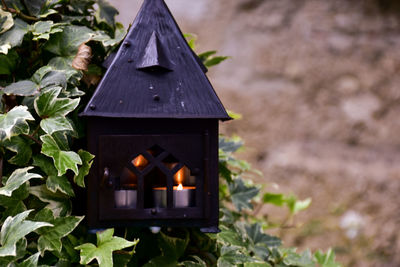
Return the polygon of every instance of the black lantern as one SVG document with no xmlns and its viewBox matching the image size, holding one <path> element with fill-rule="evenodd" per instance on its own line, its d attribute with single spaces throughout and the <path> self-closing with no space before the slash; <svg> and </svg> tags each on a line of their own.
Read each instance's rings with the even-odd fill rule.
<svg viewBox="0 0 400 267">
<path fill-rule="evenodd" d="M 230 119 L 205 74 L 207 69 L 189 46 L 174 19 L 163 0 L 145 0 L 143 5 L 130 30 L 93 96 L 82 114 L 88 120 L 88 148 L 96 157 L 89 176 L 88 191 L 88 223 L 91 228 L 98 228 L 118 226 L 173 226 L 198 227 L 207 232 L 218 231 L 218 121 Z"/>
</svg>

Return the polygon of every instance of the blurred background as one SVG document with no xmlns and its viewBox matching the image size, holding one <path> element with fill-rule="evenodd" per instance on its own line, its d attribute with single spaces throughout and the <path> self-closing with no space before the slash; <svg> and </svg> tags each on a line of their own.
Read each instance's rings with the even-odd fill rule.
<svg viewBox="0 0 400 267">
<path fill-rule="evenodd" d="M 294 193 L 301 198 L 313 197 L 312 206 L 295 219 L 298 226 L 280 232 L 287 245 L 313 249 L 333 247 L 339 259 L 346 266 L 400 266 L 400 51 L 400 0 L 176 0 L 166 0 L 183 32 L 197 34 L 197 53 L 215 49 L 231 58 L 219 66 L 210 69 L 209 77 L 226 108 L 242 114 L 244 119 L 223 124 L 222 131 L 227 134 L 238 134 L 246 142 L 246 149 L 241 156 L 263 172 L 265 177 L 259 179 L 270 191 Z M 132 22 L 143 0 L 110 0 L 120 11 L 119 19 L 126 27 Z M 272 217 L 280 215 L 267 205 L 262 212 Z"/>
</svg>

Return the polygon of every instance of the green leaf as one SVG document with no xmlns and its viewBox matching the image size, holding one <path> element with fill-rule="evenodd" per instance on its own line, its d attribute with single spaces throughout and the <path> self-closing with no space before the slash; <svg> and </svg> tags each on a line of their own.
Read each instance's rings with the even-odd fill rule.
<svg viewBox="0 0 400 267">
<path fill-rule="evenodd" d="M 290 196 L 286 198 L 287 205 L 290 211 L 290 213 L 295 214 L 296 214 L 300 211 L 307 209 L 311 204 L 312 201 L 311 198 L 308 198 L 304 200 L 297 200 L 297 198 L 293 195 Z"/>
<path fill-rule="evenodd" d="M 15 50 L 11 50 L 7 55 L 3 54 L 0 54 L 0 60 L 1 64 L 0 65 L 0 75 L 8 75 L 12 74 L 15 70 L 16 69 L 19 58 L 19 55 L 17 54 Z"/>
<path fill-rule="evenodd" d="M 49 89 L 42 93 L 39 97 L 35 99 L 34 107 L 38 115 L 43 118 L 62 116 L 65 116 L 72 111 L 78 106 L 80 100 L 79 98 L 75 99 L 63 98 L 57 98 L 61 91 L 61 87 L 54 87 Z"/>
<path fill-rule="evenodd" d="M 11 137 L 21 134 L 29 134 L 29 126 L 26 120 L 34 120 L 34 119 L 28 110 L 28 107 L 24 106 L 17 106 L 5 114 L 0 114 L 0 140 L 11 139 Z"/>
<path fill-rule="evenodd" d="M 58 2 L 60 2 L 60 0 L 24 0 L 24 2 L 30 14 L 35 17 L 39 18 L 44 18 L 51 14 L 57 13 L 57 11 L 53 9 Z"/>
<path fill-rule="evenodd" d="M 57 190 L 69 196 L 74 196 L 74 192 L 72 186 L 65 175 L 61 176 L 58 176 L 58 172 L 57 170 L 52 163 L 51 160 L 41 155 L 37 155 L 32 159 L 34 160 L 33 165 L 36 166 L 40 167 L 46 174 L 48 176 L 46 181 L 46 185 L 47 189 L 54 193 L 58 192 L 57 191 Z"/>
<path fill-rule="evenodd" d="M 0 53 L 7 54 L 9 49 L 13 48 L 14 47 L 19 46 L 22 44 L 24 36 L 29 31 L 29 27 L 27 23 L 22 20 L 18 18 L 14 21 L 14 25 L 12 28 L 0 35 Z"/>
<path fill-rule="evenodd" d="M 233 180 L 234 182 L 230 184 L 229 185 L 229 189 L 231 198 L 233 203 L 238 211 L 240 211 L 243 209 L 250 209 L 253 207 L 251 203 L 251 201 L 254 197 L 258 195 L 259 191 L 260 190 L 256 187 L 252 186 L 246 186 L 243 181 L 242 179 L 238 178 Z"/>
<path fill-rule="evenodd" d="M 262 228 L 260 223 L 257 223 L 253 224 L 246 224 L 244 225 L 246 232 L 248 238 L 253 245 L 263 244 L 269 247 L 279 247 L 282 243 L 280 239 L 279 238 L 268 235 L 262 232 Z"/>
<path fill-rule="evenodd" d="M 131 242 L 119 237 L 113 237 L 114 229 L 110 229 L 97 233 L 97 246 L 90 243 L 87 243 L 76 247 L 75 249 L 80 250 L 81 259 L 80 262 L 82 264 L 89 264 L 92 260 L 96 259 L 100 267 L 107 267 L 112 266 L 113 261 L 112 258 L 112 252 L 118 250 L 134 246 L 138 243 L 138 240 Z"/>
<path fill-rule="evenodd" d="M 244 267 L 272 267 L 269 263 L 265 262 L 257 263 L 259 262 L 249 262 L 251 263 L 246 263 L 245 262 Z"/>
<path fill-rule="evenodd" d="M 42 186 L 33 186 L 29 187 L 29 192 L 33 195 L 40 199 L 43 203 L 44 202 L 49 204 L 45 207 L 53 211 L 54 216 L 65 216 L 71 212 L 72 206 L 68 196 L 64 194 L 58 192 L 54 193 L 48 190 L 45 185 L 40 185 Z"/>
<path fill-rule="evenodd" d="M 79 170 L 79 172 L 78 174 L 74 176 L 74 182 L 79 186 L 83 188 L 85 187 L 85 183 L 84 179 L 89 173 L 91 167 L 93 163 L 93 160 L 95 156 L 86 151 L 82 150 L 79 150 L 78 153 L 83 163 Z"/>
<path fill-rule="evenodd" d="M 115 23 L 115 16 L 119 14 L 118 10 L 108 3 L 107 1 L 103 0 L 98 0 L 97 3 L 98 7 L 95 14 L 95 17 L 98 23 L 104 22 L 108 24 L 109 26 L 113 27 Z"/>
<path fill-rule="evenodd" d="M 10 256 L 0 257 L 0 266 L 3 266 L 12 267 L 16 266 L 16 262 L 21 259 L 24 258 L 27 252 L 26 247 L 27 249 L 27 242 L 26 238 L 21 238 L 16 244 L 16 256 Z"/>
<path fill-rule="evenodd" d="M 189 33 L 185 33 L 187 34 L 184 34 L 184 36 L 186 39 L 190 48 L 193 50 L 197 49 L 196 48 L 196 44 L 197 36 L 193 34 Z"/>
<path fill-rule="evenodd" d="M 84 26 L 69 25 L 64 27 L 62 32 L 56 33 L 52 35 L 49 40 L 46 44 L 44 48 L 45 49 L 57 55 L 62 56 L 71 56 L 75 55 L 78 50 L 78 47 L 82 44 L 87 42 L 96 34 L 92 30 Z"/>
<path fill-rule="evenodd" d="M 23 263 L 18 264 L 18 267 L 36 267 L 38 266 L 38 262 L 40 254 L 39 252 L 35 254 L 34 254 L 22 262 Z"/>
<path fill-rule="evenodd" d="M 82 161 L 77 153 L 70 151 L 65 151 L 61 150 L 56 142 L 51 135 L 44 135 L 39 138 L 43 141 L 41 153 L 49 157 L 53 158 L 54 164 L 58 171 L 58 175 L 60 176 L 66 173 L 68 169 L 72 170 L 76 174 L 78 174 L 78 164 L 81 165 Z"/>
<path fill-rule="evenodd" d="M 33 25 L 31 30 L 33 35 L 34 35 L 33 40 L 38 40 L 42 39 L 49 40 L 51 34 L 57 33 L 58 32 L 62 32 L 62 26 L 65 24 L 57 23 L 59 24 L 54 24 L 54 22 L 49 20 L 47 21 L 41 21 L 37 22 Z"/>
<path fill-rule="evenodd" d="M 190 267 L 207 267 L 207 265 L 200 257 L 191 255 L 193 256 L 190 257 L 193 258 L 194 261 L 187 261 L 181 262 L 179 266 Z"/>
<path fill-rule="evenodd" d="M 62 243 L 61 239 L 71 233 L 78 225 L 83 219 L 83 217 L 77 217 L 73 216 L 63 217 L 54 218 L 52 211 L 48 209 L 41 209 L 36 215 L 34 219 L 36 221 L 43 221 L 51 223 L 53 225 L 51 228 L 47 228 L 47 227 L 39 229 L 36 231 L 40 236 L 38 240 L 38 248 L 42 256 L 46 250 L 51 251 L 56 251 L 61 252 L 62 247 Z"/>
<path fill-rule="evenodd" d="M 102 42 L 103 46 L 107 47 L 114 46 L 118 44 L 123 40 L 126 35 L 126 30 L 122 24 L 118 23 L 116 23 L 115 28 L 116 26 L 114 38 L 110 37 L 108 34 L 102 31 L 97 31 L 95 36 L 91 39 L 97 41 Z"/>
<path fill-rule="evenodd" d="M 65 117 L 51 117 L 53 118 L 48 118 L 44 119 L 40 122 L 40 126 L 46 133 L 50 135 L 58 131 L 72 131 L 74 130 L 71 124 L 67 118 Z"/>
<path fill-rule="evenodd" d="M 242 115 L 238 113 L 232 112 L 234 111 L 227 110 L 228 114 L 231 118 L 235 120 L 239 120 L 242 119 Z"/>
<path fill-rule="evenodd" d="M 14 83 L 13 83 L 8 86 L 4 88 L 4 93 L 8 95 L 28 96 L 31 96 L 35 95 L 39 92 L 38 89 L 38 85 L 33 82 L 29 80 L 23 80 L 25 81 L 21 81 Z"/>
<path fill-rule="evenodd" d="M 241 247 L 233 246 L 223 246 L 221 249 L 221 254 L 218 260 L 217 265 L 219 267 L 228 267 L 235 266 L 238 264 L 242 264 L 246 262 L 251 261 L 251 258 L 243 253 L 240 248 Z"/>
<path fill-rule="evenodd" d="M 330 249 L 324 254 L 323 252 L 319 251 L 316 252 L 314 256 L 314 258 L 316 261 L 320 266 L 321 267 L 341 267 L 341 264 L 335 262 L 335 254 L 333 250 L 331 249 Z"/>
<path fill-rule="evenodd" d="M 204 63 L 204 65 L 208 68 L 219 64 L 229 58 L 230 57 L 222 56 L 217 56 L 206 60 Z"/>
<path fill-rule="evenodd" d="M 289 266 L 308 267 L 315 267 L 315 265 L 312 259 L 312 256 L 309 250 L 306 251 L 300 254 L 296 254 L 295 249 L 283 249 L 285 256 L 282 262 Z"/>
<path fill-rule="evenodd" d="M 163 232 L 160 232 L 158 241 L 159 245 L 160 248 L 163 255 L 173 260 L 178 260 L 184 253 L 189 242 L 189 236 L 187 232 L 186 235 L 184 239 L 165 235 Z"/>
<path fill-rule="evenodd" d="M 11 28 L 14 24 L 14 21 L 12 17 L 12 14 L 1 9 L 0 10 L 0 34 L 1 34 L 5 32 Z"/>
<path fill-rule="evenodd" d="M 209 51 L 199 54 L 198 57 L 204 62 L 209 58 L 217 53 L 217 51 L 213 50 L 215 51 Z"/>
<path fill-rule="evenodd" d="M 33 167 L 26 167 L 28 168 L 19 169 L 15 170 L 8 179 L 5 185 L 6 186 L 1 187 L 0 190 L 0 195 L 4 195 L 10 197 L 12 194 L 12 192 L 19 188 L 22 185 L 31 179 L 36 178 L 42 178 L 42 176 L 38 174 L 32 173 L 28 173 L 29 170 L 33 169 Z"/>
<path fill-rule="evenodd" d="M 245 245 L 243 238 L 236 230 L 234 227 L 231 227 L 221 226 L 221 230 L 223 230 L 219 233 L 218 234 L 218 241 L 219 241 L 226 245 L 240 246 L 241 247 Z"/>
<path fill-rule="evenodd" d="M 285 204 L 286 200 L 284 195 L 283 194 L 265 193 L 263 197 L 263 202 L 267 204 L 272 204 L 278 206 L 282 206 Z"/>
<path fill-rule="evenodd" d="M 9 150 L 16 153 L 16 155 L 9 159 L 8 162 L 19 166 L 24 166 L 30 161 L 32 154 L 31 144 L 33 144 L 33 141 L 18 136 L 14 136 L 9 140 L 5 140 L 3 143 L 4 147 Z"/>
<path fill-rule="evenodd" d="M 67 195 L 72 197 L 75 196 L 73 189 L 71 185 L 66 176 L 62 175 L 64 176 L 49 176 L 46 181 L 46 185 L 49 190 L 54 193 L 58 190 L 59 191 Z"/>
<path fill-rule="evenodd" d="M 220 137 L 219 140 L 219 149 L 227 153 L 232 153 L 238 151 L 243 145 L 243 141 L 239 138 L 238 137 L 229 139 L 224 137 Z"/>
<path fill-rule="evenodd" d="M 32 211 L 33 210 L 29 210 L 19 214 L 14 217 L 8 217 L 3 224 L 1 229 L 0 242 L 2 246 L 0 248 L 0 257 L 7 256 L 16 256 L 17 250 L 16 244 L 20 239 L 24 237 L 28 234 L 42 227 L 48 226 L 52 226 L 51 224 L 43 222 L 36 222 L 25 220 Z"/>
</svg>

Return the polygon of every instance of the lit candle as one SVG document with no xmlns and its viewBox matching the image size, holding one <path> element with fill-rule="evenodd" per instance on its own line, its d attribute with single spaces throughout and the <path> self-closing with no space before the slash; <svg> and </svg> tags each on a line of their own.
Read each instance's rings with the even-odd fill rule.
<svg viewBox="0 0 400 267">
<path fill-rule="evenodd" d="M 174 175 L 174 179 L 178 186 L 173 186 L 173 208 L 181 208 L 190 207 L 195 205 L 195 191 L 196 187 L 192 186 L 183 186 L 183 181 L 187 177 L 188 171 L 184 171 L 188 168 L 183 167 Z M 167 206 L 167 187 L 158 187 L 153 189 L 153 199 L 155 207 L 164 208 Z"/>
<path fill-rule="evenodd" d="M 190 207 L 195 205 L 195 191 L 196 187 L 184 186 L 181 184 L 173 187 L 173 208 L 181 208 Z M 153 189 L 153 198 L 155 207 L 164 208 L 167 206 L 167 191 L 166 187 L 159 187 Z"/>
</svg>

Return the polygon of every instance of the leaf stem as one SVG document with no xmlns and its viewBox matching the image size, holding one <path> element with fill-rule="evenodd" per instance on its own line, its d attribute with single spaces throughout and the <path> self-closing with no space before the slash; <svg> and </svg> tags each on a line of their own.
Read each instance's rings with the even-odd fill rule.
<svg viewBox="0 0 400 267">
<path fill-rule="evenodd" d="M 11 13 L 18 14 L 16 15 L 26 20 L 34 21 L 38 21 L 39 19 L 35 17 L 29 16 L 23 13 L 19 10 L 17 10 L 13 8 L 9 8 L 5 2 L 5 0 L 1 0 L 3 8 L 2 9 Z"/>
<path fill-rule="evenodd" d="M 42 146 L 42 142 L 40 141 L 34 137 L 33 136 L 24 134 L 23 136 L 24 136 L 30 139 L 39 145 Z"/>
</svg>

